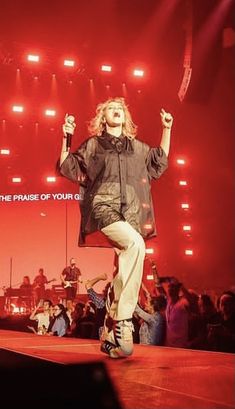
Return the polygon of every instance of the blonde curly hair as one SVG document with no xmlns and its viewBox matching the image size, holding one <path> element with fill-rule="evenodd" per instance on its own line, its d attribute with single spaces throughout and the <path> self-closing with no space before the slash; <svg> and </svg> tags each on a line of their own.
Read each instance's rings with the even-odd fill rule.
<svg viewBox="0 0 235 409">
<path fill-rule="evenodd" d="M 104 121 L 104 117 L 105 111 L 108 105 L 113 102 L 118 103 L 121 105 L 124 111 L 125 118 L 125 122 L 123 123 L 122 130 L 123 135 L 124 135 L 130 139 L 134 139 L 137 133 L 137 126 L 133 122 L 127 105 L 124 98 L 120 97 L 116 97 L 114 98 L 110 98 L 104 102 L 99 104 L 96 109 L 96 117 L 92 118 L 88 125 L 88 130 L 91 136 L 96 136 L 94 135 L 100 136 L 106 128 L 106 125 Z"/>
</svg>

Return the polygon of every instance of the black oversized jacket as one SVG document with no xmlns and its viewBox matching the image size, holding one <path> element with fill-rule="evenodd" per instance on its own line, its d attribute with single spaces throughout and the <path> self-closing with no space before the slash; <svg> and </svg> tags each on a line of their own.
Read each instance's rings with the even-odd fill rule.
<svg viewBox="0 0 235 409">
<path fill-rule="evenodd" d="M 103 132 L 102 136 L 89 137 L 75 152 L 69 154 L 60 167 L 60 173 L 69 179 L 80 184 L 80 197 L 81 223 L 79 239 L 79 245 L 86 245 L 89 234 L 100 230 L 104 227 L 118 220 L 126 220 L 145 238 L 156 236 L 156 230 L 151 193 L 151 179 L 159 178 L 167 167 L 167 158 L 161 147 L 151 148 L 146 144 L 136 139 L 131 140 L 126 137 L 115 137 Z M 92 245 L 101 245 L 99 241 Z"/>
</svg>

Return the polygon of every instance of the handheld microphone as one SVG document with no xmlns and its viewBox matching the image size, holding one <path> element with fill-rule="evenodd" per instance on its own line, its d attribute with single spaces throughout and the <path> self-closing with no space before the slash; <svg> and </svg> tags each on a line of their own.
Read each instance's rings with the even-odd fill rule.
<svg viewBox="0 0 235 409">
<path fill-rule="evenodd" d="M 66 151 L 68 152 L 71 147 L 72 135 L 74 134 L 67 132 L 66 133 Z M 68 115 L 66 118 L 66 122 L 74 127 L 75 127 L 75 117 L 72 115 Z"/>
<path fill-rule="evenodd" d="M 72 134 L 68 133 L 66 133 L 66 151 L 67 151 L 71 148 Z"/>
</svg>

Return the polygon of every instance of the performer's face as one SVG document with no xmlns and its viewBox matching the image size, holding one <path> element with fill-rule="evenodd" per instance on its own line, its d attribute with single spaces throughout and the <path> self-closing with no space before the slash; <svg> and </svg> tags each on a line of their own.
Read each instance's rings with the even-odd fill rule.
<svg viewBox="0 0 235 409">
<path fill-rule="evenodd" d="M 123 124 L 125 120 L 125 116 L 123 107 L 120 103 L 116 102 L 110 102 L 107 106 L 104 112 L 104 117 L 107 123 L 110 127 L 115 127 L 119 126 Z"/>
<path fill-rule="evenodd" d="M 77 265 L 76 264 L 76 260 L 75 259 L 71 259 L 70 261 L 70 265 L 73 266 Z"/>
</svg>

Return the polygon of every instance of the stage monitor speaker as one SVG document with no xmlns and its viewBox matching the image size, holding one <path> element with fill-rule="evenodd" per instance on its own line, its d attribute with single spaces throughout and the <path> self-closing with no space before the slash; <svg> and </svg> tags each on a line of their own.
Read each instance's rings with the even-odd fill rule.
<svg viewBox="0 0 235 409">
<path fill-rule="evenodd" d="M 82 408 L 109 409 L 122 409 L 122 407 L 107 371 L 105 364 L 102 362 L 94 362 L 66 365 L 43 360 L 6 349 L 0 349 L 0 366 L 1 404 L 2 407 L 17 407 L 26 409 L 39 408 L 45 408 L 60 407 L 68 409 Z"/>
</svg>

